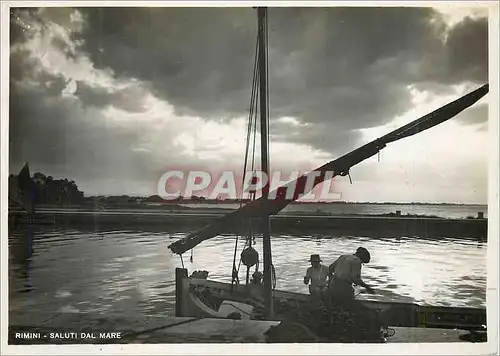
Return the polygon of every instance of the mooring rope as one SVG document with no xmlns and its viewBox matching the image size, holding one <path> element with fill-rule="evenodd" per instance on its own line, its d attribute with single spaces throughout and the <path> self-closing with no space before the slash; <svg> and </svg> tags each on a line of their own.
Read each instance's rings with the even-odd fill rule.
<svg viewBox="0 0 500 356">
<path fill-rule="evenodd" d="M 182 264 L 182 268 L 185 269 L 184 263 L 183 260 L 182 254 L 178 255 L 180 256 L 181 264 Z"/>
</svg>

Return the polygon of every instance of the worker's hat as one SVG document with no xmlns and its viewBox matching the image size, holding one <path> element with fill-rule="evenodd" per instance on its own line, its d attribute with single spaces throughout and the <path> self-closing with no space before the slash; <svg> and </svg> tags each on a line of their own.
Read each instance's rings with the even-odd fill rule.
<svg viewBox="0 0 500 356">
<path fill-rule="evenodd" d="M 309 260 L 309 262 L 322 262 L 322 261 L 319 254 L 315 254 L 311 255 L 311 256 Z"/>
</svg>

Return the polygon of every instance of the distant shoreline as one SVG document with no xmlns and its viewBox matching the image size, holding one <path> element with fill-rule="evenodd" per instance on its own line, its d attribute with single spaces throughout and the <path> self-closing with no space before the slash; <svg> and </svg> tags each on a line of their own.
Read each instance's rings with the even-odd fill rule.
<svg viewBox="0 0 500 356">
<path fill-rule="evenodd" d="M 198 202 L 194 203 L 140 203 L 118 204 L 79 204 L 67 205 L 45 204 L 40 204 L 36 206 L 36 211 L 45 211 L 70 210 L 79 211 L 83 210 L 96 212 L 117 210 L 124 211 L 128 210 L 143 211 L 164 211 L 168 212 L 179 211 L 186 212 L 190 211 L 195 212 L 207 212 L 228 213 L 234 211 L 238 208 L 239 203 L 212 203 Z M 381 205 L 386 206 L 390 205 L 399 206 L 413 206 L 417 205 L 428 206 L 460 206 L 479 207 L 487 209 L 487 205 L 464 204 L 460 205 L 456 204 L 395 204 L 363 203 L 345 203 L 351 205 Z M 345 215 L 390 216 L 398 214 L 398 210 L 380 214 L 346 213 L 334 214 L 317 209 L 314 212 L 310 211 L 304 213 L 317 215 L 321 216 L 326 215 Z M 439 217 L 431 214 L 410 214 L 399 211 L 402 216 L 429 217 Z M 325 206 L 333 203 L 306 203 L 304 204 L 289 204 L 292 205 L 308 205 Z M 15 207 L 9 207 L 9 214 L 19 212 L 19 208 Z M 294 210 L 293 214 L 301 214 L 302 212 Z"/>
<path fill-rule="evenodd" d="M 293 202 L 289 205 L 305 205 L 309 204 L 314 205 L 320 205 L 343 204 L 368 205 L 405 205 L 409 206 L 414 205 L 428 205 L 441 206 L 439 205 L 448 206 L 487 206 L 488 204 L 457 203 L 436 203 L 414 202 L 410 203 L 394 202 L 354 202 L 336 201 L 331 202 Z M 188 201 L 186 202 L 182 202 L 179 204 L 214 204 L 218 205 L 231 204 L 239 204 L 239 201 L 217 201 Z"/>
<path fill-rule="evenodd" d="M 387 214 L 327 214 L 315 212 L 285 212 L 271 217 L 271 228 L 276 232 L 318 232 L 325 231 L 329 233 L 347 236 L 413 236 L 438 238 L 449 237 L 470 237 L 480 240 L 486 240 L 488 219 L 475 217 L 458 219 L 441 217 L 391 213 Z M 34 219 L 30 220 L 24 213 L 9 212 L 9 225 L 13 228 L 24 225 L 73 226 L 81 226 L 94 229 L 106 227 L 115 229 L 156 228 L 167 230 L 185 231 L 192 231 L 208 224 L 234 210 L 216 209 L 190 209 L 185 210 L 145 209 L 105 209 L 101 210 L 79 209 L 41 209 L 35 215 Z M 224 233 L 243 233 L 241 223 L 235 221 L 225 225 Z M 258 233 L 260 226 L 258 219 L 251 219 L 252 231 Z"/>
<path fill-rule="evenodd" d="M 291 205 L 345 205 L 403 205 L 408 206 L 419 205 L 424 206 L 428 205 L 433 206 L 488 206 L 488 204 L 472 203 L 429 202 L 361 202 L 339 201 L 324 202 L 324 201 L 313 202 L 305 201 L 294 201 L 288 204 Z M 144 203 L 168 205 L 195 205 L 199 204 L 222 205 L 240 204 L 241 200 L 220 200 L 198 199 L 194 199 L 192 200 L 174 200 L 170 201 L 166 200 L 150 201 L 145 200 Z M 93 196 L 85 198 L 89 199 L 108 198 L 105 196 Z M 134 197 L 130 196 L 129 198 L 148 199 L 144 197 Z M 250 201 L 243 201 L 247 205 Z"/>
<path fill-rule="evenodd" d="M 290 210 L 285 208 L 276 215 L 298 215 L 331 216 L 365 216 L 406 217 L 437 218 L 448 218 L 435 213 L 430 208 L 428 212 L 423 209 L 417 213 L 411 209 L 399 209 L 399 207 L 413 207 L 417 206 L 430 207 L 442 207 L 449 206 L 477 208 L 475 212 L 462 217 L 462 219 L 471 219 L 478 218 L 478 214 L 483 214 L 482 217 L 487 217 L 488 213 L 488 205 L 462 204 L 463 205 L 454 204 L 414 204 L 364 203 L 296 203 L 288 206 L 302 206 L 317 207 L 317 209 L 308 209 Z M 221 202 L 217 203 L 197 202 L 192 203 L 138 202 L 123 201 L 113 202 L 88 202 L 77 204 L 37 204 L 34 211 L 48 213 L 62 211 L 69 212 L 73 211 L 77 212 L 81 212 L 85 211 L 89 213 L 111 212 L 115 211 L 122 212 L 138 212 L 136 213 L 149 212 L 182 213 L 199 214 L 227 214 L 239 209 L 240 203 Z M 392 209 L 384 209 L 378 212 L 364 212 L 350 209 L 335 211 L 328 211 L 327 207 L 332 205 L 359 206 L 393 206 L 398 208 Z M 8 215 L 22 213 L 21 208 L 14 206 L 9 206 Z"/>
<path fill-rule="evenodd" d="M 161 202 L 143 202 L 127 203 L 121 202 L 113 204 L 114 203 L 92 203 L 88 202 L 80 204 L 39 204 L 35 207 L 42 209 L 76 209 L 80 208 L 117 209 L 125 209 L 130 208 L 149 209 L 184 210 L 191 209 L 188 205 L 210 205 L 223 207 L 239 205 L 240 201 L 218 201 L 192 201 L 172 202 L 165 201 Z M 444 206 L 481 207 L 488 208 L 488 204 L 469 204 L 447 203 L 388 203 L 340 202 L 293 202 L 288 205 L 320 205 L 324 206 L 333 205 L 369 205 L 378 206 L 382 205 L 407 206 Z M 248 204 L 250 202 L 247 202 L 242 205 Z"/>
</svg>

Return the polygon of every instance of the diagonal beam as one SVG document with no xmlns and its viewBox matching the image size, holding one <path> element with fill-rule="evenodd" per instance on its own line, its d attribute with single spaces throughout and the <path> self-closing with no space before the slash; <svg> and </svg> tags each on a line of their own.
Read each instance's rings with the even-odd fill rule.
<svg viewBox="0 0 500 356">
<path fill-rule="evenodd" d="M 198 231 L 192 233 L 184 238 L 172 243 L 169 247 L 174 253 L 181 254 L 203 242 L 220 234 L 228 224 L 253 218 L 261 218 L 264 214 L 271 215 L 276 214 L 292 202 L 306 194 L 321 182 L 339 175 L 346 175 L 351 167 L 375 155 L 389 143 L 411 136 L 440 124 L 452 118 L 475 103 L 489 92 L 489 85 L 485 84 L 481 87 L 446 105 L 414 121 L 350 152 L 335 160 L 329 162 L 273 191 L 270 195 L 273 199 L 260 198 L 249 204 L 244 206 L 237 210 L 217 219 L 212 223 Z M 308 178 L 316 176 L 314 184 L 311 188 L 306 185 Z M 288 188 L 295 190 L 292 198 L 286 198 L 286 193 Z"/>
</svg>

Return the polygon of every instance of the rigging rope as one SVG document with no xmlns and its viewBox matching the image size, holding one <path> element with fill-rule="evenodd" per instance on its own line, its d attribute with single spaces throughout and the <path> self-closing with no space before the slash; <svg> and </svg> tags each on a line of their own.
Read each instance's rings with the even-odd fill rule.
<svg viewBox="0 0 500 356">
<path fill-rule="evenodd" d="M 246 144 L 241 195 L 240 202 L 240 209 L 243 204 L 243 195 L 247 173 L 250 150 L 252 150 L 251 157 L 251 171 L 253 177 L 255 166 L 256 140 L 257 126 L 257 109 L 262 99 L 256 90 L 260 82 L 259 77 L 260 64 L 258 59 L 260 39 L 257 34 L 254 60 L 253 77 L 248 121 L 246 137 Z M 268 169 L 269 167 L 269 142 L 270 122 L 269 118 L 270 114 L 269 103 L 269 71 L 267 70 L 269 66 L 269 48 L 268 19 L 266 15 L 264 27 L 264 37 L 262 40 L 266 49 L 265 67 L 266 71 L 266 114 L 267 119 L 265 123 L 267 132 L 266 139 L 267 143 L 266 152 L 268 159 Z M 236 238 L 233 257 L 232 283 L 239 283 L 239 272 L 242 262 L 242 255 L 240 257 L 238 265 L 236 268 L 236 260 L 239 238 L 239 234 L 236 234 Z M 251 232 L 251 221 L 249 221 L 249 232 L 243 248 L 243 253 L 247 247 L 252 247 L 252 239 L 254 239 Z M 273 290 L 276 286 L 276 276 L 274 267 L 271 261 L 271 275 Z M 259 265 L 259 260 L 257 255 L 256 271 L 258 271 Z M 255 191 L 252 194 L 252 200 L 255 200 Z M 265 168 L 261 166 L 261 171 Z M 267 182 L 269 185 L 269 176 Z M 250 147 L 251 140 L 253 141 Z"/>
<path fill-rule="evenodd" d="M 269 149 L 270 145 L 270 105 L 269 98 L 270 100 L 269 93 L 269 47 L 268 24 L 268 9 L 266 9 L 265 25 L 264 29 L 266 52 L 266 101 L 267 105 L 266 110 L 267 123 L 266 121 L 267 129 L 268 134 L 266 138 L 267 142 L 268 167 L 270 167 L 270 153 Z"/>
<path fill-rule="evenodd" d="M 243 174 L 242 189 L 243 191 L 246 175 L 246 169 L 248 164 L 248 160 L 250 140 L 251 133 L 253 128 L 252 125 L 253 123 L 254 105 L 256 101 L 256 91 L 258 80 L 258 63 L 257 59 L 258 45 L 258 37 L 257 40 L 254 59 L 253 79 L 252 84 L 251 95 L 249 113 L 249 119 L 247 129 L 247 134 L 244 165 Z M 242 206 L 243 200 L 243 194 L 240 200 L 240 207 Z M 254 156 L 251 158 L 254 159 Z M 255 138 L 255 131 L 254 136 Z"/>
<path fill-rule="evenodd" d="M 250 143 L 252 131 L 254 132 L 253 139 L 252 166 L 252 173 L 255 159 L 255 137 L 256 129 L 255 131 L 254 109 L 256 102 L 256 90 L 258 83 L 258 37 L 257 37 L 254 60 L 253 76 L 250 102 L 249 115 L 246 138 L 246 144 L 242 183 L 240 203 L 240 209 L 243 204 L 243 196 L 248 163 L 248 159 L 250 148 Z M 239 234 L 236 234 L 236 238 L 233 259 L 232 282 L 240 283 L 238 275 L 241 264 L 241 257 L 237 269 L 236 266 L 237 249 L 239 240 Z M 247 240 L 245 243 L 245 248 L 248 242 Z"/>
</svg>

